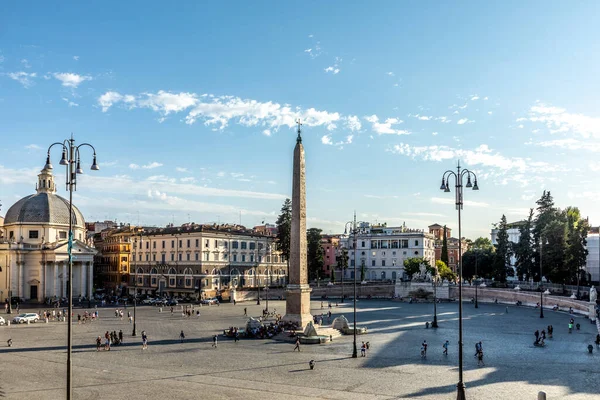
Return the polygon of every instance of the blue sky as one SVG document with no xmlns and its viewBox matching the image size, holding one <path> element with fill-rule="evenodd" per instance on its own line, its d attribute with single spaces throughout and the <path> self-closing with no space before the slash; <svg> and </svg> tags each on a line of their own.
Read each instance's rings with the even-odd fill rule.
<svg viewBox="0 0 600 400">
<path fill-rule="evenodd" d="M 252 2 L 210 3 L 107 2 L 62 2 L 56 5 L 4 2 L 0 14 L 0 194 L 3 214 L 14 201 L 32 192 L 48 146 L 73 134 L 78 142 L 88 141 L 96 147 L 101 171 L 81 176 L 75 199 L 87 219 L 162 225 L 171 222 L 240 222 L 248 226 L 275 221 L 284 198 L 291 195 L 292 152 L 295 142 L 294 119 L 302 118 L 307 162 L 308 225 L 338 234 L 356 209 L 359 220 L 424 229 L 434 221 L 457 229 L 454 195 L 438 190 L 442 173 L 460 163 L 479 174 L 480 191 L 465 193 L 463 233 L 468 236 L 489 235 L 490 226 L 505 213 L 510 221 L 523 218 L 544 189 L 552 190 L 558 206 L 577 205 L 593 224 L 600 224 L 600 211 L 596 209 L 600 127 L 599 32 L 600 4 L 594 1 L 462 2 L 383 1 L 377 2 Z M 52 153 L 57 173 L 60 153 Z M 91 164 L 91 154 L 84 154 L 83 161 Z"/>
</svg>

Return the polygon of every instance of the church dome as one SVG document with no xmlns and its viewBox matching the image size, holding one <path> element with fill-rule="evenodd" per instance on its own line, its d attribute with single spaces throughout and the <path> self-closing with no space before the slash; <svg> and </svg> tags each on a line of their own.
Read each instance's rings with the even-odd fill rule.
<svg viewBox="0 0 600 400">
<path fill-rule="evenodd" d="M 38 176 L 37 193 L 23 198 L 10 207 L 5 216 L 4 225 L 28 223 L 59 225 L 69 225 L 69 201 L 55 194 L 56 190 L 52 173 L 50 168 L 45 168 Z M 71 217 L 74 226 L 84 228 L 85 225 L 82 213 L 73 204 L 73 211 Z"/>
</svg>

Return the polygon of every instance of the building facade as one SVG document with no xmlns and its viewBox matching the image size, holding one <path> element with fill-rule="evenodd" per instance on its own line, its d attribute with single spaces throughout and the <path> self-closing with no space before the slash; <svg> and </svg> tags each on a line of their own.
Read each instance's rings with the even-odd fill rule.
<svg viewBox="0 0 600 400">
<path fill-rule="evenodd" d="M 96 251 L 85 244 L 85 223 L 82 213 L 73 205 L 71 215 L 69 211 L 69 202 L 56 194 L 56 187 L 51 165 L 46 165 L 39 175 L 35 193 L 18 201 L 8 209 L 3 222 L 0 244 L 0 295 L 3 301 L 10 296 L 25 300 L 43 302 L 47 299 L 65 298 L 69 287 L 72 283 L 73 298 L 92 296 L 93 284 L 93 258 Z M 73 224 L 72 258 L 73 264 L 73 277 L 68 276 L 68 236 L 70 219 Z"/>
<path fill-rule="evenodd" d="M 135 235 L 135 231 L 129 226 L 122 226 L 118 228 L 107 229 L 95 234 L 93 239 L 94 247 L 98 252 L 95 258 L 94 266 L 95 276 L 95 283 L 97 287 L 101 287 L 113 291 L 124 288 L 128 283 L 130 271 L 131 243 L 131 238 Z"/>
<path fill-rule="evenodd" d="M 119 269 L 118 273 L 110 272 L 105 275 L 109 277 L 114 275 L 119 284 L 113 290 L 134 294 L 137 288 L 138 294 L 201 297 L 212 296 L 224 289 L 250 288 L 286 285 L 287 262 L 275 245 L 276 237 L 255 232 L 238 225 L 207 225 L 185 224 L 179 227 L 171 226 L 164 228 L 138 228 L 133 226 L 106 233 L 107 242 L 106 265 L 115 265 Z M 124 261 L 125 248 L 130 248 L 128 262 Z M 103 281 L 114 283 L 112 278 L 103 278 Z"/>
<path fill-rule="evenodd" d="M 321 242 L 321 246 L 323 250 L 323 267 L 320 276 L 323 277 L 327 277 L 331 278 L 334 274 L 337 263 L 336 259 L 337 255 L 337 251 L 339 246 L 340 238 L 338 235 L 322 235 Z"/>
<path fill-rule="evenodd" d="M 435 251 L 433 235 L 423 230 L 406 228 L 405 226 L 397 227 L 387 227 L 386 224 L 380 225 L 372 225 L 364 222 L 357 228 L 356 243 L 356 255 L 354 251 L 354 235 L 341 235 L 340 240 L 340 247 L 348 249 L 348 268 L 344 274 L 344 279 L 354 279 L 354 267 L 356 262 L 358 279 L 363 269 L 364 278 L 369 281 L 386 280 L 392 281 L 410 279 L 404 272 L 404 260 L 416 257 L 422 257 L 426 259 L 433 265 L 435 261 Z"/>
<path fill-rule="evenodd" d="M 458 266 L 463 254 L 468 250 L 468 242 L 463 238 L 460 244 L 459 239 L 451 236 L 451 228 L 446 227 L 447 246 L 448 256 L 448 265 L 456 274 Z M 442 226 L 436 223 L 428 227 L 429 231 L 435 238 L 435 260 L 441 260 L 441 256 L 443 245 L 444 226 Z M 459 243 L 461 246 L 459 249 Z"/>
</svg>

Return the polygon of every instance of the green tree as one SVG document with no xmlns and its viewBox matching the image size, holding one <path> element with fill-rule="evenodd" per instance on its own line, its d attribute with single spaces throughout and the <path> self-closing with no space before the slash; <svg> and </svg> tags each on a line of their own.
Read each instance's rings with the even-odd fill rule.
<svg viewBox="0 0 600 400">
<path fill-rule="evenodd" d="M 555 219 L 551 220 L 546 224 L 545 228 L 541 233 L 541 240 L 545 243 L 537 250 L 542 252 L 543 268 L 542 274 L 552 282 L 565 283 L 569 283 L 572 275 L 568 271 L 566 266 L 567 234 L 567 224 L 564 218 L 565 214 L 557 214 Z M 537 269 L 536 282 L 541 279 L 539 268 Z"/>
<path fill-rule="evenodd" d="M 276 222 L 277 228 L 277 246 L 278 250 L 280 250 L 287 261 L 288 265 L 288 273 L 289 271 L 290 245 L 291 235 L 292 206 L 291 200 L 287 198 L 282 205 L 281 212 Z"/>
<path fill-rule="evenodd" d="M 440 259 L 442 261 L 447 265 L 448 265 L 448 259 L 449 261 L 448 252 L 447 233 L 447 229 L 445 224 L 443 230 L 443 238 Z"/>
<path fill-rule="evenodd" d="M 472 248 L 479 249 L 489 249 L 493 248 L 493 244 L 489 238 L 480 237 L 473 241 L 469 247 L 471 250 Z"/>
<path fill-rule="evenodd" d="M 502 215 L 498 228 L 498 232 L 496 240 L 496 249 L 493 266 L 493 276 L 495 281 L 501 282 L 505 282 L 508 271 L 510 267 L 510 259 L 512 254 L 511 243 L 509 242 L 508 231 L 507 233 L 508 227 L 505 215 Z"/>
<path fill-rule="evenodd" d="M 589 227 L 587 220 L 582 219 L 578 207 L 568 207 L 565 211 L 567 226 L 567 234 L 566 241 L 567 247 L 565 257 L 565 262 L 566 272 L 570 278 L 570 283 L 575 284 L 578 282 L 578 277 L 583 267 L 586 266 L 588 251 L 586 247 L 587 243 L 587 234 Z"/>
<path fill-rule="evenodd" d="M 461 260 L 463 272 L 463 277 L 467 279 L 471 279 L 476 276 L 488 279 L 494 278 L 494 273 L 495 249 L 493 248 L 473 248 L 464 253 Z"/>
<path fill-rule="evenodd" d="M 349 259 L 348 254 L 348 250 L 345 248 L 341 248 L 341 249 L 338 256 L 336 256 L 336 260 L 338 269 L 341 271 L 341 275 L 343 276 L 344 272 L 348 267 L 348 261 Z"/>
<path fill-rule="evenodd" d="M 427 271 L 429 271 L 433 274 L 435 273 L 435 269 L 430 264 L 428 260 L 422 257 L 414 257 L 412 258 L 408 258 L 403 261 L 404 269 L 405 274 L 411 277 L 414 273 L 419 272 L 420 264 L 425 264 L 427 268 Z"/>
<path fill-rule="evenodd" d="M 314 280 L 320 275 L 324 264 L 324 252 L 321 243 L 321 234 L 322 230 L 317 228 L 310 228 L 307 232 L 307 263 L 309 280 Z"/>
<path fill-rule="evenodd" d="M 534 249 L 534 242 L 532 234 L 532 227 L 534 210 L 530 208 L 529 216 L 525 223 L 520 225 L 519 228 L 520 237 L 518 243 L 513 243 L 513 247 L 515 258 L 516 258 L 515 265 L 519 279 L 523 279 L 527 281 L 535 275 L 535 271 L 537 270 L 535 261 L 536 259 L 536 255 Z"/>
<path fill-rule="evenodd" d="M 456 275 L 447 265 L 447 264 L 440 260 L 437 260 L 436 263 L 437 274 L 439 275 L 440 279 L 450 281 L 455 281 L 457 276 Z"/>
</svg>

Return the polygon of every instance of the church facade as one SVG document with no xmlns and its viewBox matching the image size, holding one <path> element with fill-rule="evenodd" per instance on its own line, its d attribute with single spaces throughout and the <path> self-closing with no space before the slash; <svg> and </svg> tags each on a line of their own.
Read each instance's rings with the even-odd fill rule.
<svg viewBox="0 0 600 400">
<path fill-rule="evenodd" d="M 0 301 L 4 302 L 9 297 L 17 297 L 22 300 L 43 302 L 47 299 L 63 298 L 67 296 L 68 286 L 72 284 L 74 299 L 91 296 L 93 288 L 93 259 L 96 251 L 85 244 L 85 223 L 82 213 L 74 206 L 70 215 L 68 200 L 56 195 L 56 187 L 51 165 L 47 165 L 39 174 L 35 193 L 18 201 L 8 209 L 0 230 Z M 73 223 L 73 277 L 68 277 L 68 250 L 69 218 Z"/>
</svg>

